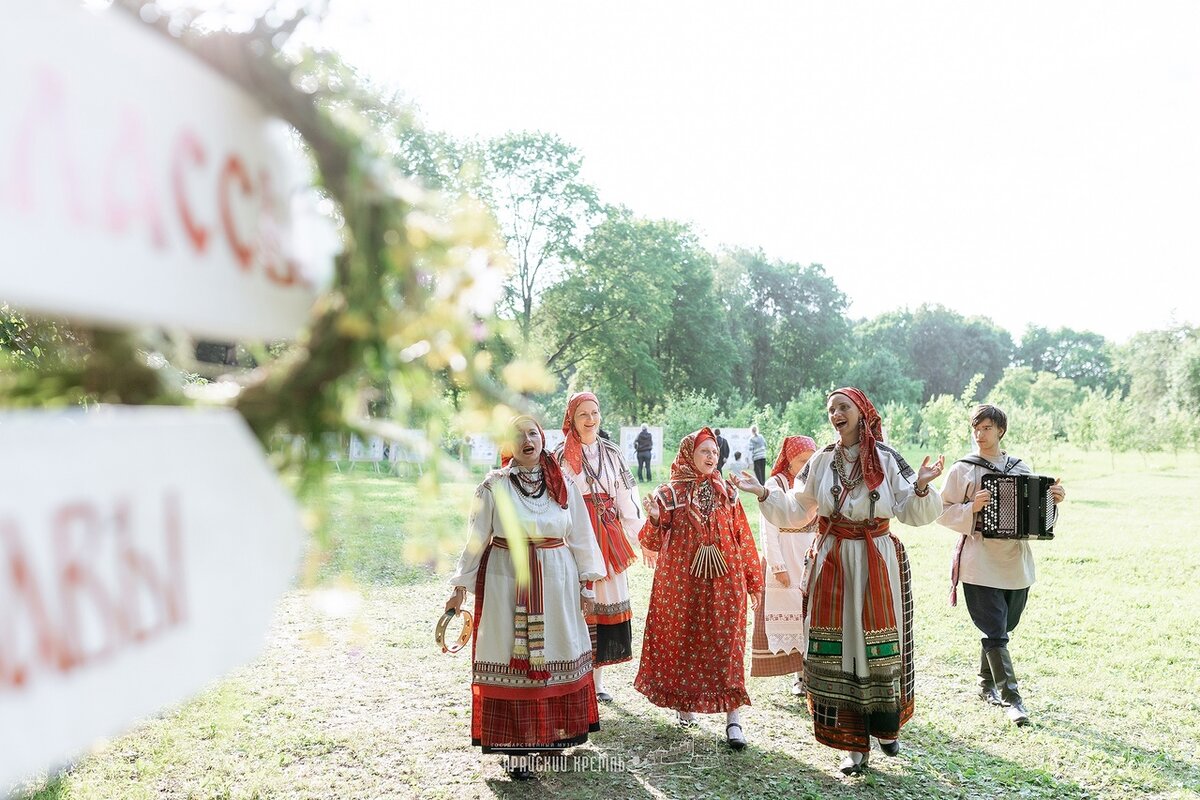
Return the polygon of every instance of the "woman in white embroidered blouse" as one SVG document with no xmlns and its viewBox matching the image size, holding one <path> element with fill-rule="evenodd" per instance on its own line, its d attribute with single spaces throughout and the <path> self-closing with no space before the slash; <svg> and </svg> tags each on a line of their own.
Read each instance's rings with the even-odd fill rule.
<svg viewBox="0 0 1200 800">
<path fill-rule="evenodd" d="M 863 392 L 847 386 L 828 395 L 827 413 L 839 441 L 813 456 L 790 492 L 764 488 L 746 471 L 735 482 L 759 498 L 763 515 L 779 527 L 799 527 L 815 509 L 820 532 L 807 582 L 809 642 L 805 663 L 806 688 L 817 741 L 849 753 L 840 766 L 844 774 L 858 774 L 867 765 L 871 736 L 877 738 L 884 753 L 897 755 L 899 730 L 912 715 L 915 682 L 912 629 L 911 577 L 904 547 L 888 526 L 892 517 L 907 525 L 929 525 L 941 511 L 941 497 L 930 482 L 940 475 L 945 459 L 925 459 L 916 473 L 897 452 L 882 443 L 881 418 Z"/>
<path fill-rule="evenodd" d="M 600 729 L 592 675 L 592 649 L 584 614 L 590 612 L 594 594 L 590 584 L 606 573 L 581 493 L 572 482 L 565 481 L 555 460 L 544 450 L 545 435 L 535 420 L 525 415 L 514 420 L 516 439 L 511 458 L 477 487 L 469 524 L 470 538 L 450 582 L 455 588 L 445 608 L 459 610 L 468 591 L 475 594 L 472 694 L 472 743 L 487 753 L 525 754 L 574 746 L 586 741 L 589 733 Z M 527 537 L 526 561 L 528 580 L 518 580 L 503 520 L 510 512 Z M 513 778 L 529 778 L 528 769 L 509 768 Z"/>
</svg>

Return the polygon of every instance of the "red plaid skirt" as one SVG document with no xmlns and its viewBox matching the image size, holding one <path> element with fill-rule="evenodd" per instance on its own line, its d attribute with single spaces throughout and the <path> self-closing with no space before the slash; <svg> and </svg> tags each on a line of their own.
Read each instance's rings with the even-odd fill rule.
<svg viewBox="0 0 1200 800">
<path fill-rule="evenodd" d="M 558 696 L 524 699 L 507 699 L 485 696 L 481 686 L 473 686 L 472 744 L 483 748 L 483 753 L 508 751 L 553 750 L 581 744 L 587 740 L 588 734 L 599 730 L 599 714 L 592 677 L 589 673 L 576 690 Z"/>
</svg>

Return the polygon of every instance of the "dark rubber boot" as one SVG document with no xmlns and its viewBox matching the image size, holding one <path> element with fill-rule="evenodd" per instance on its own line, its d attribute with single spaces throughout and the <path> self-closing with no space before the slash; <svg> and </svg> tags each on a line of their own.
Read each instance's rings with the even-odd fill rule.
<svg viewBox="0 0 1200 800">
<path fill-rule="evenodd" d="M 987 660 L 986 652 L 981 645 L 980 665 L 978 679 L 978 695 L 981 699 L 990 704 L 999 706 L 1003 704 L 992 673 L 991 668 Z"/>
<path fill-rule="evenodd" d="M 1028 725 L 1030 721 L 1018 689 L 1018 684 L 1013 667 L 1010 654 L 1006 647 L 999 647 L 986 651 L 987 660 L 992 672 L 995 683 L 999 689 L 1004 708 L 1011 721 L 1018 726 Z"/>
</svg>

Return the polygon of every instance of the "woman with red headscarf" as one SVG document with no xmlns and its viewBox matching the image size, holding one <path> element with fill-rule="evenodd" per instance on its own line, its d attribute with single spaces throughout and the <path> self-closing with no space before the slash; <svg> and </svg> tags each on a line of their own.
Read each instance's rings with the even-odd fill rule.
<svg viewBox="0 0 1200 800">
<path fill-rule="evenodd" d="M 738 709 L 751 703 L 745 687 L 746 595 L 756 609 L 763 584 L 755 544 L 736 490 L 715 471 L 720 455 L 715 435 L 708 427 L 684 437 L 671 468 L 669 482 L 659 487 L 647 501 L 648 519 L 639 536 L 648 565 L 656 567 L 635 688 L 656 705 L 677 710 L 680 724 L 695 725 L 694 713 L 727 713 L 726 740 L 735 750 L 746 747 Z"/>
<path fill-rule="evenodd" d="M 819 530 L 807 579 L 808 648 L 805 663 L 806 690 L 817 740 L 829 746 L 849 752 L 840 767 L 844 774 L 859 774 L 867 765 L 872 735 L 887 755 L 899 754 L 899 729 L 913 715 L 914 679 L 911 578 L 905 548 L 888 527 L 892 517 L 912 527 L 932 523 L 941 512 L 941 497 L 930 482 L 941 474 L 944 457 L 931 464 L 927 456 L 916 473 L 896 451 L 882 443 L 881 418 L 865 395 L 856 388 L 842 388 L 828 395 L 826 413 L 840 440 L 813 456 L 792 489 L 765 488 L 747 471 L 734 480 L 739 487 L 758 496 L 764 517 L 781 527 L 802 523 L 815 509 Z"/>
<path fill-rule="evenodd" d="M 803 669 L 807 640 L 801 579 L 806 558 L 818 530 L 815 513 L 804 525 L 778 527 L 760 514 L 760 538 L 766 555 L 762 562 L 765 588 L 763 601 L 755 614 L 752 642 L 751 676 L 759 677 L 795 674 L 792 690 L 796 696 L 803 694 Z M 815 441 L 808 436 L 787 436 L 766 486 L 786 492 L 791 489 L 794 481 L 817 449 Z"/>
<path fill-rule="evenodd" d="M 611 702 L 613 698 L 604 688 L 602 667 L 632 660 L 631 605 L 626 569 L 636 561 L 637 535 L 643 523 L 633 478 L 617 445 L 600 435 L 601 416 L 597 398 L 592 392 L 581 392 L 570 396 L 561 428 L 566 438 L 555 452 L 555 457 L 564 474 L 582 493 L 594 533 L 604 559 L 606 576 L 595 583 L 596 600 L 594 611 L 587 619 L 593 645 L 593 676 L 598 701 Z"/>
<path fill-rule="evenodd" d="M 474 621 L 472 697 L 472 743 L 486 752 L 522 756 L 535 752 L 556 750 L 584 743 L 600 725 L 592 678 L 592 649 L 584 614 L 590 611 L 594 595 L 588 584 L 604 576 L 604 565 L 582 497 L 574 484 L 564 480 L 556 461 L 544 451 L 544 432 L 533 418 L 521 415 L 514 420 L 516 437 L 512 455 L 477 488 L 469 525 L 471 538 L 450 581 L 455 588 L 445 608 L 459 610 L 468 591 L 474 594 Z M 513 563 L 520 546 L 509 544 L 505 516 L 524 531 L 525 568 L 521 579 Z M 511 759 L 507 769 L 513 778 L 530 778 L 528 768 L 512 766 Z"/>
</svg>

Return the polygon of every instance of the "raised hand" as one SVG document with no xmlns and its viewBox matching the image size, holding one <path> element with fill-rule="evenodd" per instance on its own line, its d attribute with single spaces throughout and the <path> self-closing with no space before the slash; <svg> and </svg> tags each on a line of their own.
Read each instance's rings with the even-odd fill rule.
<svg viewBox="0 0 1200 800">
<path fill-rule="evenodd" d="M 928 455 L 924 458 L 918 472 L 916 483 L 918 489 L 923 489 L 931 482 L 942 474 L 945 460 L 943 455 L 939 455 L 937 461 L 931 464 Z"/>
<path fill-rule="evenodd" d="M 743 470 L 740 474 L 736 473 L 730 473 L 730 480 L 740 490 L 753 494 L 757 497 L 761 497 L 763 492 L 764 488 L 758 481 L 755 475 L 749 470 Z"/>
</svg>

